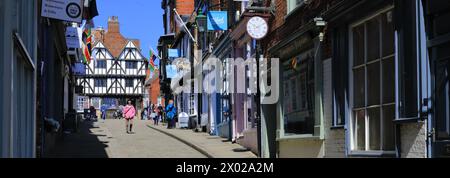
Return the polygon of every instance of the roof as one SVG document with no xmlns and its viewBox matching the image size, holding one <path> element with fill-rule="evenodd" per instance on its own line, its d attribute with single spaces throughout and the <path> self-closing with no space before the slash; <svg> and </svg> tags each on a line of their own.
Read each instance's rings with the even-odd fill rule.
<svg viewBox="0 0 450 178">
<path fill-rule="evenodd" d="M 115 58 L 118 58 L 129 41 L 131 41 L 135 44 L 138 49 L 140 49 L 140 40 L 134 39 L 128 39 L 123 36 L 120 32 L 110 32 L 100 29 L 94 29 L 93 31 L 95 42 L 94 40 L 94 44 L 99 41 L 101 41 L 104 45 Z"/>
</svg>

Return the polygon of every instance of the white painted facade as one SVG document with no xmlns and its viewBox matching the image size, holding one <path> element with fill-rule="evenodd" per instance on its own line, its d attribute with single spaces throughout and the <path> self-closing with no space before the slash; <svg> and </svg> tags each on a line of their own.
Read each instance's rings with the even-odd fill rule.
<svg viewBox="0 0 450 178">
<path fill-rule="evenodd" d="M 83 94 L 100 96 L 107 95 L 111 96 L 120 95 L 141 95 L 145 94 L 144 81 L 146 76 L 147 64 L 146 60 L 134 43 L 129 41 L 122 51 L 118 58 L 114 58 L 102 42 L 97 42 L 93 49 L 92 54 L 93 59 L 90 64 L 86 65 L 86 76 L 77 79 L 77 85 L 83 86 Z"/>
</svg>

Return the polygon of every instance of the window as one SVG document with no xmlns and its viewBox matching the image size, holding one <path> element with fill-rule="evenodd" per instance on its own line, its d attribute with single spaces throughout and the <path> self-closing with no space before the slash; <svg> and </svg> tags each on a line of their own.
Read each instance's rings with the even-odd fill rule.
<svg viewBox="0 0 450 178">
<path fill-rule="evenodd" d="M 190 115 L 194 115 L 195 113 L 196 102 L 196 98 L 195 94 L 191 94 L 190 97 L 190 108 L 189 106 L 190 110 L 189 111 Z"/>
<path fill-rule="evenodd" d="M 96 68 L 99 68 L 106 69 L 106 60 L 96 60 Z"/>
<path fill-rule="evenodd" d="M 284 90 L 283 105 L 284 129 L 285 135 L 306 134 L 314 134 L 314 126 L 315 122 L 314 113 L 314 61 L 312 57 L 312 52 L 308 51 L 283 63 L 283 82 Z"/>
<path fill-rule="evenodd" d="M 129 69 L 137 69 L 137 62 L 133 61 L 126 61 L 126 68 Z"/>
<path fill-rule="evenodd" d="M 107 80 L 105 79 L 95 79 L 95 83 L 94 86 L 97 87 L 106 87 L 107 85 Z"/>
<path fill-rule="evenodd" d="M 127 79 L 125 80 L 126 84 L 125 83 L 126 87 L 133 87 L 134 85 L 134 80 L 132 79 Z"/>
<path fill-rule="evenodd" d="M 347 110 L 348 108 L 348 91 L 349 83 L 348 74 L 349 69 L 348 50 L 349 46 L 347 45 L 349 29 L 345 26 L 334 29 L 333 34 L 333 57 L 331 67 L 332 77 L 332 85 L 333 91 L 332 95 L 333 103 L 333 107 L 332 128 L 343 128 L 346 124 L 346 119 L 349 114 Z M 323 70 L 326 70 L 325 65 Z"/>
<path fill-rule="evenodd" d="M 394 151 L 394 128 L 393 121 L 395 118 L 395 49 L 394 31 L 392 15 L 392 11 L 388 11 L 377 15 L 356 25 L 351 27 L 350 34 L 351 37 L 350 44 L 351 53 L 350 68 L 352 74 L 350 78 L 352 82 L 351 89 L 352 116 L 350 125 L 351 131 L 351 147 L 352 151 Z"/>
<path fill-rule="evenodd" d="M 294 10 L 296 8 L 303 5 L 305 2 L 305 0 L 287 0 L 287 14 L 288 14 Z"/>
<path fill-rule="evenodd" d="M 102 98 L 94 97 L 96 98 L 91 98 L 91 106 L 93 106 L 97 109 L 101 109 L 100 108 L 101 101 L 100 103 L 101 99 Z"/>
<path fill-rule="evenodd" d="M 82 96 L 78 96 L 77 101 L 77 110 L 79 111 L 83 111 L 84 109 L 89 107 L 88 104 L 88 99 L 86 97 Z"/>
</svg>

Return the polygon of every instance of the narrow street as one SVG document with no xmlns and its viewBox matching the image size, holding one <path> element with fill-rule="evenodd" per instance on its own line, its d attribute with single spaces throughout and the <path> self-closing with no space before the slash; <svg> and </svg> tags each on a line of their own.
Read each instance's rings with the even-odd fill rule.
<svg viewBox="0 0 450 178">
<path fill-rule="evenodd" d="M 58 143 L 57 149 L 53 150 L 49 157 L 56 158 L 142 158 L 205 158 L 206 156 L 178 140 L 167 135 L 147 127 L 148 121 L 135 120 L 133 128 L 134 135 L 125 133 L 124 120 L 119 120 L 107 119 L 109 120 L 90 123 L 86 122 L 82 123 L 78 133 L 69 134 L 65 136 L 63 140 Z"/>
<path fill-rule="evenodd" d="M 73 0 L 0 0 L 0 158 L 178 158 L 257 158 L 450 158 L 450 22 L 450 0 L 193 0 L 137 0 L 127 1 Z M 125 119 L 134 119 L 133 135 L 127 132 Z M 156 125 L 159 120 L 166 124 Z"/>
</svg>

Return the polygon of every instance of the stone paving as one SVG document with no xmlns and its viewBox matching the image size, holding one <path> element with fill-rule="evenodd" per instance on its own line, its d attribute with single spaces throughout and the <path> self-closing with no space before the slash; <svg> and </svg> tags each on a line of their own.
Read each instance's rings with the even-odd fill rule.
<svg viewBox="0 0 450 178">
<path fill-rule="evenodd" d="M 112 154 L 111 157 L 126 158 L 205 158 L 206 156 L 180 141 L 147 127 L 148 121 L 144 121 L 135 119 L 133 129 L 134 134 L 127 134 L 126 132 L 124 120 L 108 120 L 103 123 L 100 120 L 99 124 L 101 128 L 107 128 L 108 133 L 106 134 L 112 136 L 110 149 Z"/>
<path fill-rule="evenodd" d="M 85 122 L 81 124 L 79 132 L 66 135 L 61 143 L 57 144 L 57 147 L 46 157 L 67 158 L 152 158 L 204 158 L 207 156 L 180 141 L 167 135 L 147 127 L 148 121 L 135 120 L 133 128 L 134 134 L 128 134 L 126 133 L 124 120 L 115 120 L 109 119 L 105 121 L 92 122 Z"/>
<path fill-rule="evenodd" d="M 187 144 L 211 158 L 256 158 L 257 156 L 250 151 L 248 151 L 239 144 L 233 144 L 225 139 L 217 136 L 212 136 L 206 133 L 200 132 L 194 132 L 193 130 L 183 129 L 168 129 L 162 125 L 156 126 L 150 123 L 149 122 L 148 127 L 149 127 L 171 136 Z"/>
<path fill-rule="evenodd" d="M 135 119 L 133 127 L 134 134 L 127 134 L 125 128 L 125 121 L 121 120 L 107 119 L 106 121 L 90 122 L 83 122 L 80 126 L 79 132 L 65 135 L 64 138 L 47 157 L 66 158 L 207 158 L 256 158 L 256 155 L 248 151 L 238 144 L 233 144 L 225 139 L 205 133 L 184 129 L 167 129 L 164 125 L 154 126 L 152 122 Z"/>
</svg>

